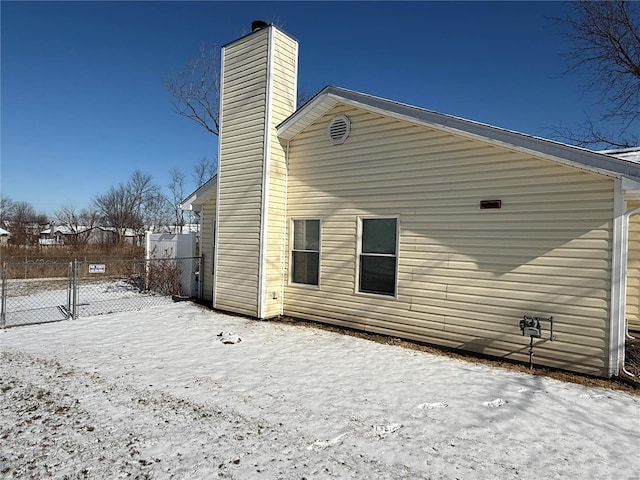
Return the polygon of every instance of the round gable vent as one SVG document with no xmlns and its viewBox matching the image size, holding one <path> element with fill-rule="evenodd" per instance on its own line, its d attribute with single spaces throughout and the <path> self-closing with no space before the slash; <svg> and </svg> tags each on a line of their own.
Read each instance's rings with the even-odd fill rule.
<svg viewBox="0 0 640 480">
<path fill-rule="evenodd" d="M 350 131 L 350 120 L 344 115 L 337 115 L 332 118 L 328 126 L 328 136 L 331 142 L 335 145 L 342 144 L 348 138 Z"/>
</svg>

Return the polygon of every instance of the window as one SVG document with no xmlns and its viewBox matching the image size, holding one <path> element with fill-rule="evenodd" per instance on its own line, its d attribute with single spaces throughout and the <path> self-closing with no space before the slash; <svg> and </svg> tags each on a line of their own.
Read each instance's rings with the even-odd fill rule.
<svg viewBox="0 0 640 480">
<path fill-rule="evenodd" d="M 361 241 L 359 247 L 359 292 L 395 296 L 396 291 L 398 218 L 362 218 L 361 223 Z"/>
<path fill-rule="evenodd" d="M 320 231 L 320 220 L 314 219 L 292 220 L 292 236 L 293 240 L 292 244 L 291 263 L 291 282 L 296 284 L 319 285 Z"/>
</svg>

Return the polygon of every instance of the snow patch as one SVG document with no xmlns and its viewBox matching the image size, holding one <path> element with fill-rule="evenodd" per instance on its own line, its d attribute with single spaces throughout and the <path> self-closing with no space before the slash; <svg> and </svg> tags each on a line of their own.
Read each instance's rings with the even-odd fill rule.
<svg viewBox="0 0 640 480">
<path fill-rule="evenodd" d="M 537 389 L 532 389 L 528 387 L 522 387 L 517 390 L 518 393 L 520 393 L 537 394 L 546 393 L 546 391 Z"/>
<path fill-rule="evenodd" d="M 394 423 L 387 425 L 374 425 L 373 427 L 375 432 L 380 438 L 384 438 L 389 434 L 393 433 L 400 429 L 403 425 L 399 423 Z"/>
<path fill-rule="evenodd" d="M 340 435 L 330 440 L 325 440 L 317 441 L 307 447 L 307 450 L 321 450 L 341 444 L 346 436 L 348 435 L 348 432 Z"/>
<path fill-rule="evenodd" d="M 218 335 L 220 341 L 224 344 L 236 344 L 241 342 L 242 341 L 241 337 L 237 334 L 232 332 L 224 333 L 226 332 L 220 332 Z"/>
<path fill-rule="evenodd" d="M 417 405 L 417 407 L 415 408 L 422 409 L 429 409 L 427 410 L 435 409 L 444 408 L 448 407 L 448 404 L 444 403 L 424 403 Z"/>
<path fill-rule="evenodd" d="M 489 407 L 495 408 L 499 407 L 508 403 L 507 400 L 505 400 L 501 398 L 497 398 L 491 401 L 483 402 L 483 405 Z"/>
</svg>

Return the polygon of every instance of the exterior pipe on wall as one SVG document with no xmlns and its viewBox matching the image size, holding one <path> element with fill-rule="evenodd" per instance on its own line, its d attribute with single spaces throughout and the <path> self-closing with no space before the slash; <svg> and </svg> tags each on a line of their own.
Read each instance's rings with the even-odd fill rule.
<svg viewBox="0 0 640 480">
<path fill-rule="evenodd" d="M 640 214 L 640 208 L 634 208 L 624 213 L 623 229 L 624 233 L 624 261 L 625 259 L 623 285 L 624 285 L 625 299 L 623 314 L 626 312 L 626 264 L 628 253 L 628 236 L 630 217 L 637 214 Z M 635 338 L 628 333 L 628 320 L 626 319 L 626 315 L 623 315 L 624 327 L 624 335 L 622 339 L 622 353 L 620 362 L 621 364 L 621 369 L 623 373 L 631 377 L 635 377 L 635 375 L 628 371 L 625 367 L 625 350 L 624 343 L 625 337 L 635 341 Z"/>
<path fill-rule="evenodd" d="M 625 230 L 625 239 L 627 244 L 627 248 L 626 252 L 628 256 L 628 233 L 629 227 L 630 217 L 637 214 L 640 214 L 640 206 L 639 208 L 635 208 L 625 212 L 624 226 Z M 628 326 L 628 322 L 625 314 L 625 337 L 632 340 L 635 340 L 635 338 L 629 334 Z M 625 286 L 626 284 L 626 275 L 625 277 Z"/>
<path fill-rule="evenodd" d="M 620 370 L 620 366 L 624 364 L 624 336 L 620 334 L 624 324 L 624 313 L 626 301 L 626 259 L 625 220 L 624 201 L 622 189 L 622 181 L 616 178 L 614 186 L 614 194 L 612 240 L 611 302 L 610 309 L 609 342 L 609 376 L 617 376 Z"/>
<path fill-rule="evenodd" d="M 624 205 L 620 180 L 616 180 L 616 190 L 614 200 L 613 251 L 612 276 L 611 312 L 610 339 L 610 363 L 609 372 L 610 376 L 617 375 L 621 371 L 630 376 L 635 376 L 625 369 L 625 338 L 630 336 L 628 332 L 628 323 L 626 317 L 626 297 L 628 250 L 628 234 L 630 217 L 636 214 L 640 214 L 640 208 L 635 208 L 624 212 Z"/>
<path fill-rule="evenodd" d="M 626 375 L 630 377 L 635 378 L 635 375 L 630 372 L 626 369 L 624 365 L 622 367 L 622 372 Z"/>
<path fill-rule="evenodd" d="M 281 275 L 282 283 L 281 281 L 280 309 L 282 315 L 284 312 L 284 290 L 289 278 L 289 275 L 286 268 L 288 262 L 287 233 L 288 223 L 287 219 L 288 195 L 288 183 L 289 161 L 289 157 L 290 141 L 287 141 L 285 151 L 285 175 L 284 188 L 285 190 L 284 195 L 285 199 L 284 210 L 284 216 L 282 244 L 282 258 Z"/>
</svg>

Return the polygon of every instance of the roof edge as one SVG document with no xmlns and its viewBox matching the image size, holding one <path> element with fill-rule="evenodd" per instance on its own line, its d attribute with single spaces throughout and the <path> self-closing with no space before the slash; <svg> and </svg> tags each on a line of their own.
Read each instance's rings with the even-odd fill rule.
<svg viewBox="0 0 640 480">
<path fill-rule="evenodd" d="M 217 182 L 218 174 L 215 175 L 189 195 L 183 200 L 178 205 L 180 209 L 185 210 L 192 210 L 194 206 L 200 205 L 197 200 L 208 194 L 214 186 L 217 186 Z"/>
<path fill-rule="evenodd" d="M 333 86 L 327 86 L 277 127 L 279 137 L 285 140 L 291 140 L 305 128 L 336 105 L 342 103 L 384 115 L 479 140 L 543 157 L 558 162 L 617 178 L 627 177 L 640 180 L 640 166 L 636 163 L 606 154 L 567 144 L 437 112 Z"/>
</svg>

